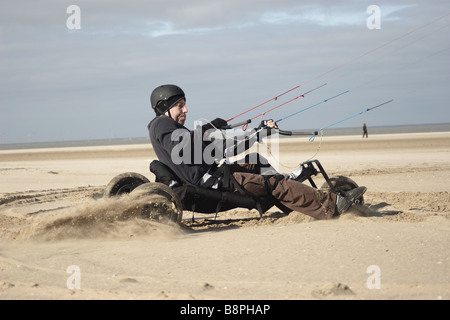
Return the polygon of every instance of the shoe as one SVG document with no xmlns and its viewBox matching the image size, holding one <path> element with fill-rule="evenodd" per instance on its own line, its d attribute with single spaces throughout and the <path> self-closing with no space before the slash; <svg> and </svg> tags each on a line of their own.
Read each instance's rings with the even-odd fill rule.
<svg viewBox="0 0 450 320">
<path fill-rule="evenodd" d="M 346 212 L 351 206 L 354 202 L 356 200 L 360 197 L 367 191 L 366 187 L 362 186 L 351 190 L 349 191 L 345 191 L 340 194 L 337 194 L 335 216 L 337 216 L 341 214 Z"/>
</svg>

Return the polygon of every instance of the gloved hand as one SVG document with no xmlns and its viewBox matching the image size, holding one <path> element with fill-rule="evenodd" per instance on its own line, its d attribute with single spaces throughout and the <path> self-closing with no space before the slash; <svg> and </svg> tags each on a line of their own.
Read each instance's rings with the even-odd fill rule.
<svg viewBox="0 0 450 320">
<path fill-rule="evenodd" d="M 223 127 L 227 126 L 227 121 L 224 120 L 220 118 L 217 118 L 211 121 L 211 122 L 204 125 L 202 127 L 203 132 L 208 130 L 211 129 L 215 128 L 220 129 Z"/>
<path fill-rule="evenodd" d="M 263 137 L 267 137 L 271 135 L 271 128 L 278 128 L 277 124 L 271 119 L 269 120 L 262 120 L 260 124 L 257 129 L 258 130 L 259 130 L 262 128 L 266 128 L 266 132 L 265 134 L 261 134 L 261 130 L 257 134 L 257 139 L 260 143 Z"/>
<path fill-rule="evenodd" d="M 262 120 L 259 126 L 258 125 L 258 129 L 260 129 L 264 127 L 267 127 L 268 130 L 270 130 L 270 128 L 278 128 L 277 124 L 272 120 L 274 119 L 270 119 L 268 120 Z"/>
</svg>

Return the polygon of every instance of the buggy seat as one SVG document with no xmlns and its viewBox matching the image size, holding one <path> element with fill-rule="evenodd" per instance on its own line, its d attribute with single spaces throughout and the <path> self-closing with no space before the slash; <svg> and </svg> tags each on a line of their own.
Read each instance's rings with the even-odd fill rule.
<svg viewBox="0 0 450 320">
<path fill-rule="evenodd" d="M 202 213 L 216 213 L 236 208 L 257 209 L 260 216 L 275 205 L 285 213 L 289 213 L 291 210 L 287 208 L 271 195 L 263 197 L 255 197 L 235 191 L 219 189 L 213 189 L 195 185 L 181 179 L 168 167 L 157 159 L 150 163 L 150 170 L 156 177 L 155 181 L 165 184 L 171 188 L 180 198 L 184 210 Z"/>
</svg>

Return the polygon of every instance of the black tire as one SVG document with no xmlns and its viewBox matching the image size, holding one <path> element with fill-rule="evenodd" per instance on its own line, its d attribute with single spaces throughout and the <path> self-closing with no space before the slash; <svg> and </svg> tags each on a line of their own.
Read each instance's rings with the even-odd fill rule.
<svg viewBox="0 0 450 320">
<path fill-rule="evenodd" d="M 134 189 L 131 195 L 139 200 L 146 199 L 144 198 L 157 195 L 161 196 L 170 202 L 175 205 L 175 211 L 169 210 L 168 214 L 162 214 L 171 221 L 180 224 L 182 220 L 183 208 L 182 202 L 178 196 L 171 188 L 166 185 L 162 183 L 154 182 L 155 183 L 149 182 L 151 183 L 145 183 Z"/>
<path fill-rule="evenodd" d="M 105 189 L 104 193 L 104 197 L 113 197 L 118 196 L 132 192 L 136 188 L 143 184 L 150 182 L 150 180 L 144 176 L 138 173 L 131 172 L 127 172 L 119 175 L 113 178 L 108 184 Z"/>
<path fill-rule="evenodd" d="M 343 176 L 338 176 L 336 177 L 330 178 L 331 184 L 332 182 L 333 188 L 337 191 L 349 191 L 358 187 L 359 187 L 357 183 L 351 179 L 347 177 Z M 324 191 L 330 191 L 330 187 L 326 181 L 321 187 L 320 189 Z M 365 204 L 364 203 L 364 197 L 362 196 L 357 199 L 357 203 L 361 205 Z"/>
</svg>

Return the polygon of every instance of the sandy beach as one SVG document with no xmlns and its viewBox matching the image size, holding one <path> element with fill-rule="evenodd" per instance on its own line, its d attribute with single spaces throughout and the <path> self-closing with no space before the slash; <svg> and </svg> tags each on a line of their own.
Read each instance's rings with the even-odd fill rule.
<svg viewBox="0 0 450 320">
<path fill-rule="evenodd" d="M 450 132 L 432 133 L 373 135 L 364 140 L 360 136 L 318 137 L 312 143 L 306 138 L 285 139 L 280 144 L 279 171 L 289 172 L 300 163 L 312 157 L 320 161 L 330 176 L 344 175 L 367 187 L 365 202 L 367 209 L 364 213 L 354 209 L 334 220 L 316 221 L 296 211 L 286 216 L 274 207 L 259 220 L 257 211 L 240 209 L 219 213 L 216 221 L 212 215 L 196 214 L 192 222 L 192 212 L 185 211 L 182 226 L 173 226 L 138 218 L 121 219 L 120 214 L 130 203 L 129 198 L 107 199 L 102 197 L 105 186 L 115 176 L 124 172 L 138 172 L 155 181 L 147 166 L 156 157 L 150 145 L 136 145 L 18 150 L 0 150 L 0 299 L 186 299 L 191 300 L 214 299 L 400 299 L 450 299 Z M 320 187 L 323 181 L 318 177 L 317 182 Z"/>
</svg>

